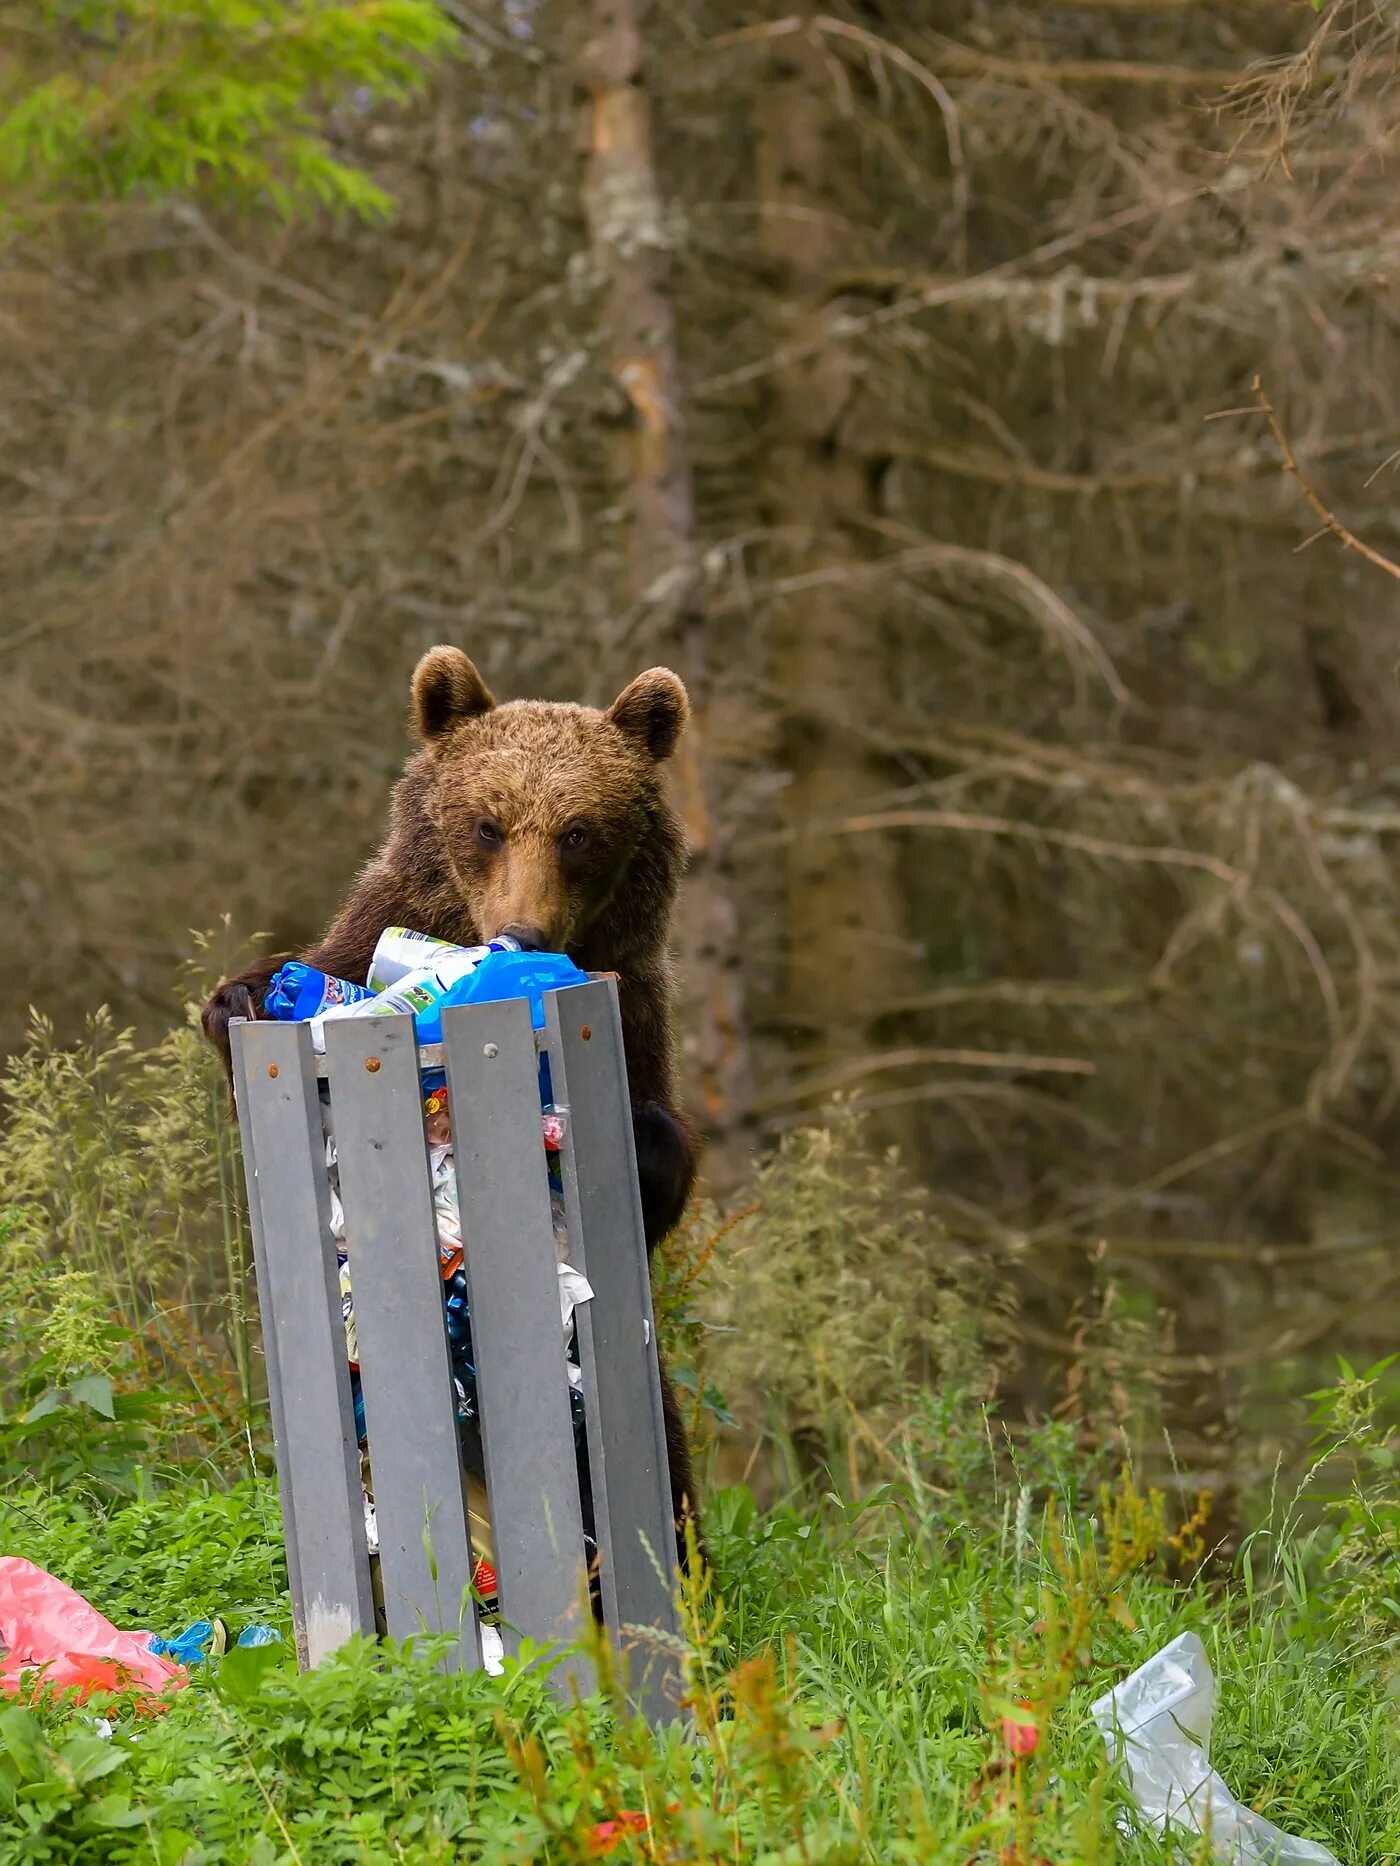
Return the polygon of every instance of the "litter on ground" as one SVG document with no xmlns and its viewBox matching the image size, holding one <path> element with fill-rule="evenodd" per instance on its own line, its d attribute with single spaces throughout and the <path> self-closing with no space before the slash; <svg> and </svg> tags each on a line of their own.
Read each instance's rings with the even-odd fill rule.
<svg viewBox="0 0 1400 1866">
<path fill-rule="evenodd" d="M 152 1705 L 187 1683 L 186 1669 L 227 1650 L 229 1630 L 222 1620 L 199 1620 L 171 1641 L 147 1631 L 121 1631 L 69 1585 L 22 1557 L 0 1557 L 0 1694 L 29 1698 L 45 1690 L 76 1690 L 80 1703 L 94 1692 L 134 1692 Z M 266 1645 L 280 1639 L 274 1628 L 254 1623 L 242 1629 L 233 1643 L 241 1647 Z"/>
<path fill-rule="evenodd" d="M 1194 1632 L 1180 1634 L 1090 1708 L 1113 1761 L 1120 1764 L 1144 1825 L 1160 1834 L 1168 1827 L 1208 1836 L 1214 1857 L 1230 1866 L 1341 1866 L 1333 1853 L 1318 1843 L 1289 1836 L 1255 1811 L 1239 1802 L 1209 1762 L 1216 1684 L 1203 1643 Z"/>
</svg>

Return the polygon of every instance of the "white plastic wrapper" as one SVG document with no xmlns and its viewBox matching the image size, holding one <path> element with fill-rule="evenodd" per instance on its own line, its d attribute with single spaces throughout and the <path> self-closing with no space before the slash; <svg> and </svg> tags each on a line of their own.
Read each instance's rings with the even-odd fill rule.
<svg viewBox="0 0 1400 1866">
<path fill-rule="evenodd" d="M 457 1183 L 451 1143 L 431 1145 L 429 1149 L 430 1172 L 436 1231 L 440 1253 L 445 1263 L 455 1255 L 459 1259 L 462 1251 L 462 1233 Z"/>
<path fill-rule="evenodd" d="M 1287 1835 L 1262 1816 L 1236 1800 L 1209 1760 L 1216 1683 L 1203 1645 L 1196 1633 L 1180 1635 L 1090 1707 L 1112 1761 L 1121 1765 L 1144 1824 L 1159 1834 L 1169 1825 L 1189 1833 L 1208 1834 L 1214 1857 L 1230 1866 L 1341 1866 L 1335 1855 L 1319 1844 Z"/>
<path fill-rule="evenodd" d="M 356 1004 L 347 1004 L 333 1005 L 306 1022 L 311 1033 L 313 1050 L 316 1055 L 324 1055 L 325 1051 L 324 1023 L 345 1017 L 356 1009 Z M 371 1006 L 377 1003 L 376 999 L 359 1001 Z"/>
<path fill-rule="evenodd" d="M 573 1316 L 576 1305 L 593 1300 L 593 1292 L 586 1278 L 568 1262 L 562 1261 L 557 1265 L 561 1318 L 567 1343 L 572 1342 L 574 1330 Z M 566 1363 L 567 1376 L 571 1387 L 582 1389 L 582 1369 L 570 1358 Z"/>
<path fill-rule="evenodd" d="M 568 1331 L 573 1318 L 575 1305 L 593 1300 L 593 1290 L 584 1275 L 567 1262 L 560 1262 L 557 1267 L 562 1326 Z"/>
<path fill-rule="evenodd" d="M 499 1676 L 504 1672 L 504 1647 L 502 1634 L 497 1626 L 490 1624 L 483 1624 L 480 1628 L 480 1634 L 483 1668 L 488 1675 Z"/>
</svg>

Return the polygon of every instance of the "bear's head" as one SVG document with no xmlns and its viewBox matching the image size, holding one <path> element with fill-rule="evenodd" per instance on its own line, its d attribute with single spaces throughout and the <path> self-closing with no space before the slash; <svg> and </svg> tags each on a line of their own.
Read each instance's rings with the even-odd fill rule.
<svg viewBox="0 0 1400 1866">
<path fill-rule="evenodd" d="M 482 940 L 509 933 L 528 949 L 577 952 L 613 906 L 624 906 L 629 922 L 649 913 L 664 917 L 685 861 L 682 832 L 664 796 L 658 767 L 671 755 L 690 709 L 683 682 L 669 670 L 654 667 L 633 681 L 607 710 L 538 701 L 496 702 L 471 660 L 458 648 L 438 645 L 422 656 L 412 679 L 412 703 L 426 781 L 423 804 L 448 874 Z"/>
</svg>

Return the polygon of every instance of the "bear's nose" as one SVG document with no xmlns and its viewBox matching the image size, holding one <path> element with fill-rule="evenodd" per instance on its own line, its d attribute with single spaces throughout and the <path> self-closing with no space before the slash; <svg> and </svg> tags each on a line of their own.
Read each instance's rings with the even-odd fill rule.
<svg viewBox="0 0 1400 1866">
<path fill-rule="evenodd" d="M 502 935 L 512 938 L 525 951 L 537 952 L 549 950 L 550 944 L 549 939 L 544 929 L 535 925 L 511 924 L 501 929 Z"/>
</svg>

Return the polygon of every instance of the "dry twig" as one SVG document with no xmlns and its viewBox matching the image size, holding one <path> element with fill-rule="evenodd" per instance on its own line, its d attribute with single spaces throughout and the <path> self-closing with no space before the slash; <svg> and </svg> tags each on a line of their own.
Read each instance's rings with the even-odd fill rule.
<svg viewBox="0 0 1400 1866">
<path fill-rule="evenodd" d="M 1297 482 L 1307 502 L 1325 528 L 1347 548 L 1390 576 L 1400 581 L 1400 565 L 1361 539 L 1336 517 L 1304 475 L 1288 437 L 1266 392 L 1260 375 L 1253 377 L 1252 388 L 1280 451 L 1284 468 Z M 1306 540 L 1300 549 L 1312 540 Z"/>
</svg>

